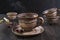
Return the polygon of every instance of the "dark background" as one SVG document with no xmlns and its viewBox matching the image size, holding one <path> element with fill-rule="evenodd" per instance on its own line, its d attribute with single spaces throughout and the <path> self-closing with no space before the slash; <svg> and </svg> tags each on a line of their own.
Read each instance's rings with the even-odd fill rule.
<svg viewBox="0 0 60 40">
<path fill-rule="evenodd" d="M 35 12 L 41 14 L 42 12 L 43 11 L 47 9 L 55 7 L 60 8 L 60 1 L 58 0 L 0 0 L 0 13 L 5 13 L 13 11 L 20 13 L 23 12 Z"/>
</svg>

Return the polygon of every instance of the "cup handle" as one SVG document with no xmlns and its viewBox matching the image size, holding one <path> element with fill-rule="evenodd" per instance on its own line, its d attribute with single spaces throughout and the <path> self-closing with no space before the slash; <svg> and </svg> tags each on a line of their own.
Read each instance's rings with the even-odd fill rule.
<svg viewBox="0 0 60 40">
<path fill-rule="evenodd" d="M 37 17 L 39 18 L 39 22 L 41 26 L 44 22 L 44 19 L 41 17 Z"/>
</svg>

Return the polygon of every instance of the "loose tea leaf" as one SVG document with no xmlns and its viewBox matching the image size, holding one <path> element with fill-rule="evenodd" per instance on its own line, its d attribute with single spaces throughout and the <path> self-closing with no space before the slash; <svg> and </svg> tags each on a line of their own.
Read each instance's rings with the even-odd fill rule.
<svg viewBox="0 0 60 40">
<path fill-rule="evenodd" d="M 10 21 L 6 18 L 4 17 L 3 19 L 7 22 L 5 23 L 10 23 Z"/>
<path fill-rule="evenodd" d="M 0 25 L 3 21 L 4 20 L 0 20 Z"/>
</svg>

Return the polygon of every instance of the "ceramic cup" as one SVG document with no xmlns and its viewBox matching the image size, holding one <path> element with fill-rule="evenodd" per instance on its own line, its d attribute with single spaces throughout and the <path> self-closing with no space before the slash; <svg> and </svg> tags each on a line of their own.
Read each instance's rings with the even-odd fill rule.
<svg viewBox="0 0 60 40">
<path fill-rule="evenodd" d="M 12 20 L 16 18 L 17 17 L 17 13 L 15 12 L 8 12 L 7 15 L 10 20 Z"/>
<path fill-rule="evenodd" d="M 44 16 L 47 18 L 56 18 L 57 16 L 57 8 L 53 8 L 43 11 Z"/>
<path fill-rule="evenodd" d="M 58 19 L 57 14 L 57 8 L 53 8 L 43 11 L 43 14 L 45 15 L 43 15 L 45 19 L 46 22 L 52 24 L 53 23 L 57 23 Z"/>
<path fill-rule="evenodd" d="M 42 17 L 38 17 L 38 14 L 36 13 L 20 13 L 22 14 L 18 14 L 17 18 L 18 16 L 19 26 L 20 24 L 19 28 L 20 26 L 23 30 L 24 28 L 24 31 L 30 31 L 34 28 L 36 27 L 38 19 L 40 23 L 41 26 L 44 22 L 44 19 Z"/>
<path fill-rule="evenodd" d="M 18 25 L 16 24 L 15 24 L 16 16 L 17 18 L 17 13 L 15 12 L 9 12 L 6 14 L 9 21 L 10 22 L 6 24 L 10 27 L 9 28 L 13 26 L 11 25 Z"/>
</svg>

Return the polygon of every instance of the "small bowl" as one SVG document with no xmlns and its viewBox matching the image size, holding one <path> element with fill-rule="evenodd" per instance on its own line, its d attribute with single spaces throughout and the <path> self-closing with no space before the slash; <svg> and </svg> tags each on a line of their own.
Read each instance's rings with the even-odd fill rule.
<svg viewBox="0 0 60 40">
<path fill-rule="evenodd" d="M 12 20 L 16 18 L 17 14 L 16 12 L 8 12 L 7 14 L 8 18 Z"/>
</svg>

